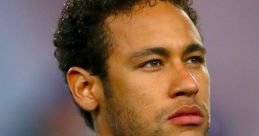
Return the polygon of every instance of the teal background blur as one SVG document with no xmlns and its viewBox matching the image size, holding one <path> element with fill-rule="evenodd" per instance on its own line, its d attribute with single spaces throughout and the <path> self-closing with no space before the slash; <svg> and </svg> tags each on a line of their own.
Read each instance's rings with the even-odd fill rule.
<svg viewBox="0 0 259 136">
<path fill-rule="evenodd" d="M 61 74 L 58 70 L 56 61 L 53 56 L 52 34 L 56 26 L 58 17 L 63 6 L 64 0 L 1 0 L 0 3 L 0 104 L 0 136 L 92 136 L 96 135 L 86 128 L 75 107 L 74 106 Z M 259 136 L 259 107 L 258 103 L 259 91 L 259 58 L 258 54 L 259 50 L 259 1 L 255 0 L 239 0 L 213 1 L 195 0 L 194 5 L 197 9 L 200 17 L 201 30 L 203 34 L 208 52 L 208 62 L 211 79 L 211 95 L 212 117 L 212 124 L 210 132 L 210 136 Z"/>
</svg>

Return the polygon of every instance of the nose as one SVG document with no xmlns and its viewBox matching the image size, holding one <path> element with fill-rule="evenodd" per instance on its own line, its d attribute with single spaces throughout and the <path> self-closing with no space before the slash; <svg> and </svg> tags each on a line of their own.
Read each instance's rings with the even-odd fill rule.
<svg viewBox="0 0 259 136">
<path fill-rule="evenodd" d="M 172 82 L 171 85 L 169 92 L 169 96 L 172 98 L 184 96 L 182 97 L 191 97 L 195 95 L 199 92 L 199 88 L 197 82 L 197 80 L 193 74 L 184 68 L 181 68 L 183 69 L 177 71 L 175 75 L 173 75 L 174 77 Z"/>
</svg>

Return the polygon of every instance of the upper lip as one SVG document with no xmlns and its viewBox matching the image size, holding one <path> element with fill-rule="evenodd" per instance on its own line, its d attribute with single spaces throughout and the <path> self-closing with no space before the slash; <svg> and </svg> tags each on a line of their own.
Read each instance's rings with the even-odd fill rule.
<svg viewBox="0 0 259 136">
<path fill-rule="evenodd" d="M 200 108 L 197 106 L 193 105 L 191 106 L 183 106 L 179 108 L 175 111 L 173 113 L 168 119 L 170 119 L 181 116 L 186 116 L 190 115 L 190 116 L 192 115 L 199 116 L 203 117 L 203 115 Z"/>
</svg>

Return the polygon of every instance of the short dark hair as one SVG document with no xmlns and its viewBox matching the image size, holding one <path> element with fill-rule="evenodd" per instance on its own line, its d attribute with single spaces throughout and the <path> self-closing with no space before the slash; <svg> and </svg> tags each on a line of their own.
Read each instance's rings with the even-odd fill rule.
<svg viewBox="0 0 259 136">
<path fill-rule="evenodd" d="M 105 79 L 107 75 L 107 68 L 106 61 L 109 55 L 109 50 L 110 44 L 108 35 L 105 26 L 104 22 L 107 17 L 114 14 L 122 12 L 126 12 L 130 11 L 136 5 L 141 3 L 146 4 L 152 5 L 150 0 L 67 0 L 64 6 L 61 17 L 58 22 L 58 26 L 54 34 L 55 56 L 59 63 L 59 67 L 65 76 L 70 67 L 77 66 L 83 68 L 87 70 L 92 74 L 100 77 L 100 79 Z M 192 0 L 167 0 L 176 6 L 180 8 L 186 12 L 196 27 L 197 25 L 197 15 L 195 10 L 191 7 L 192 3 Z M 89 112 L 85 111 L 78 106 L 81 113 L 84 118 L 86 123 L 90 128 L 94 129 L 93 121 Z"/>
</svg>

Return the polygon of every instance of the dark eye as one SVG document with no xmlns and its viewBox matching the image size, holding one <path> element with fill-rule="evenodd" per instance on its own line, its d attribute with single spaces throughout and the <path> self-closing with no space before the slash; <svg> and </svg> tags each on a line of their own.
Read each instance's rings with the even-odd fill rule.
<svg viewBox="0 0 259 136">
<path fill-rule="evenodd" d="M 157 59 L 153 60 L 148 61 L 141 65 L 141 67 L 145 68 L 149 68 L 158 67 L 162 65 L 162 61 Z"/>
<path fill-rule="evenodd" d="M 204 58 L 200 56 L 195 56 L 188 58 L 186 62 L 188 64 L 203 64 L 204 62 Z"/>
</svg>

